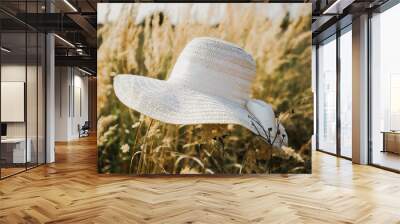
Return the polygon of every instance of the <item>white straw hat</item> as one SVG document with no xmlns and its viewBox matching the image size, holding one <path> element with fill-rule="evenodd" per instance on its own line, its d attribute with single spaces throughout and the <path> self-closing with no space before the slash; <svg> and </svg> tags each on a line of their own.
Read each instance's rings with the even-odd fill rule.
<svg viewBox="0 0 400 224">
<path fill-rule="evenodd" d="M 261 129 L 270 130 L 273 137 L 277 130 L 275 115 L 271 106 L 263 101 L 250 99 L 251 86 L 255 78 L 256 64 L 252 57 L 240 47 L 222 40 L 206 37 L 192 39 L 183 50 L 178 58 L 170 75 L 167 80 L 160 80 L 142 76 L 130 75 L 117 75 L 114 79 L 114 88 L 116 96 L 127 106 L 157 120 L 168 123 L 177 124 L 237 124 L 265 137 L 268 133 L 264 133 Z M 279 134 L 286 135 L 283 128 Z M 284 142 L 287 143 L 287 138 L 283 137 Z"/>
</svg>

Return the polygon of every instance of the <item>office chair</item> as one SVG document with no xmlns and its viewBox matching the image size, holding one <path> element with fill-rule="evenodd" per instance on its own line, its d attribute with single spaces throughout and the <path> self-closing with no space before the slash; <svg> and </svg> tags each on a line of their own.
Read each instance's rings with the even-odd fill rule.
<svg viewBox="0 0 400 224">
<path fill-rule="evenodd" d="M 87 137 L 89 134 L 90 124 L 89 126 L 89 121 L 85 121 L 85 122 L 82 126 L 81 128 L 79 124 L 78 126 L 79 134 L 79 138 L 82 137 Z"/>
</svg>

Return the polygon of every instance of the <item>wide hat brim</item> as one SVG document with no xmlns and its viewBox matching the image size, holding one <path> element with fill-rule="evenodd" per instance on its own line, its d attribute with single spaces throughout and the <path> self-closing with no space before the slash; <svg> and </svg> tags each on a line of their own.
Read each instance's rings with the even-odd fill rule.
<svg viewBox="0 0 400 224">
<path fill-rule="evenodd" d="M 188 87 L 174 83 L 142 76 L 121 74 L 115 77 L 113 82 L 115 94 L 122 103 L 135 110 L 154 119 L 167 123 L 184 125 L 197 124 L 235 124 L 240 125 L 250 130 L 254 133 L 257 133 L 255 129 L 251 124 L 249 117 L 249 111 L 238 103 L 225 98 L 196 91 Z"/>
</svg>

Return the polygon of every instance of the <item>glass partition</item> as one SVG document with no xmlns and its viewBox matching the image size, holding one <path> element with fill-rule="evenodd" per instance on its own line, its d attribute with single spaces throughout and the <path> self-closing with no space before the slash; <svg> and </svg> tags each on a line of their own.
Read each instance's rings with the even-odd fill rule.
<svg viewBox="0 0 400 224">
<path fill-rule="evenodd" d="M 372 69 L 371 74 L 371 97 L 370 101 L 371 139 L 372 143 L 371 158 L 373 164 L 395 170 L 400 170 L 400 102 L 399 98 L 400 94 L 400 66 L 398 54 L 400 51 L 399 39 L 400 41 L 400 32 L 396 28 L 400 19 L 400 4 L 399 4 L 381 13 L 377 14 L 371 18 L 372 39 L 371 48 L 371 65 Z"/>
<path fill-rule="evenodd" d="M 336 154 L 336 36 L 333 36 L 324 42 L 320 44 L 318 48 L 318 97 L 318 149 L 327 152 Z"/>
<path fill-rule="evenodd" d="M 27 50 L 28 54 L 27 69 L 27 96 L 26 100 L 27 108 L 26 106 L 27 116 L 27 144 L 28 142 L 27 150 L 31 152 L 30 155 L 31 156 L 30 160 L 27 164 L 28 168 L 33 167 L 37 165 L 37 161 L 38 155 L 37 151 L 38 147 L 37 135 L 38 129 L 37 131 L 38 124 L 37 126 L 38 119 L 37 121 L 38 114 L 37 107 L 38 103 L 37 100 L 38 96 L 37 92 L 38 90 L 37 86 L 38 82 L 38 68 L 37 64 L 38 60 L 38 50 L 37 48 L 38 36 L 36 32 L 27 32 Z"/>
<path fill-rule="evenodd" d="M 45 45 L 46 43 L 45 34 L 41 33 L 38 33 L 38 61 L 37 68 L 38 72 L 37 77 L 37 123 L 37 161 L 39 165 L 45 163 L 46 154 L 45 147 L 46 147 L 45 142 L 45 98 L 46 100 L 45 92 L 46 94 L 45 87 L 46 87 L 45 80 L 46 82 L 45 73 L 46 58 Z"/>
<path fill-rule="evenodd" d="M 11 175 L 21 172 L 45 162 L 45 70 L 44 68 L 46 55 L 45 48 L 45 35 L 39 31 L 15 18 L 12 13 L 10 14 L 0 11 L 0 45 L 1 49 L 0 66 L 0 88 L 1 92 L 0 103 L 1 138 L 0 151 L 0 178 L 4 178 Z M 27 6 L 27 1 L 0 1 L 0 7 L 14 8 L 16 16 L 23 16 L 25 12 L 32 13 L 38 13 L 43 11 L 43 7 L 44 1 L 30 1 Z"/>
<path fill-rule="evenodd" d="M 26 95 L 26 78 L 27 72 L 26 59 L 27 61 L 26 40 L 26 32 L 12 32 L 6 33 L 2 32 L 1 37 L 2 54 L 1 61 L 1 104 L 0 108 L 1 112 L 2 136 L 1 143 L 1 162 L 2 160 L 1 172 L 2 178 L 26 170 L 26 162 L 31 162 L 31 152 L 26 140 L 27 134 L 25 103 Z"/>
<path fill-rule="evenodd" d="M 342 31 L 340 38 L 340 89 L 340 155 L 349 158 L 353 157 L 352 156 L 352 38 L 351 25 Z"/>
</svg>

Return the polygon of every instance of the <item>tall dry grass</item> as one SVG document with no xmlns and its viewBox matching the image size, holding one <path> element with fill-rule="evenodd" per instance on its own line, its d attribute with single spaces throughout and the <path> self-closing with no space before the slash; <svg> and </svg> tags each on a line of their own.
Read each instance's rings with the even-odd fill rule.
<svg viewBox="0 0 400 224">
<path fill-rule="evenodd" d="M 300 17 L 294 21 L 287 15 L 280 21 L 273 22 L 262 17 L 254 17 L 251 7 L 240 16 L 236 15 L 237 6 L 229 5 L 224 19 L 215 27 L 204 24 L 184 24 L 172 25 L 164 15 L 157 13 L 149 17 L 141 24 L 135 24 L 136 7 L 132 6 L 125 9 L 118 22 L 108 23 L 98 30 L 98 171 L 104 173 L 159 174 L 238 174 L 261 173 L 311 173 L 311 154 L 310 139 L 312 134 L 313 104 L 311 88 L 311 15 Z M 115 96 L 112 87 L 112 80 L 115 75 L 121 73 L 139 74 L 160 79 L 166 79 L 182 49 L 192 38 L 200 36 L 208 36 L 220 38 L 238 44 L 252 54 L 257 64 L 257 75 L 252 90 L 253 97 L 271 103 L 286 129 L 289 137 L 289 147 L 273 148 L 246 129 L 235 125 L 201 125 L 177 126 L 156 121 L 124 106 Z"/>
</svg>

